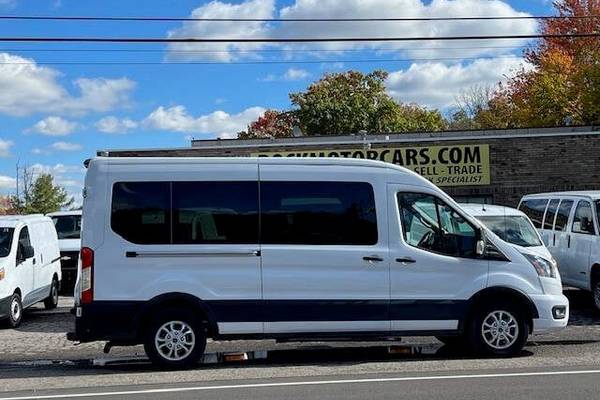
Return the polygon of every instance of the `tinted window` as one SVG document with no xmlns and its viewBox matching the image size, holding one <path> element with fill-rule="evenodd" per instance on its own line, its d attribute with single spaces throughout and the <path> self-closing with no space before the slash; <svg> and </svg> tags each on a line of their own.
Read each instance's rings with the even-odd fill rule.
<svg viewBox="0 0 600 400">
<path fill-rule="evenodd" d="M 561 200 L 560 205 L 558 210 L 554 229 L 558 231 L 566 231 L 567 229 L 568 220 L 570 215 L 573 204 L 573 200 Z"/>
<path fill-rule="evenodd" d="M 113 188 L 111 226 L 113 231 L 132 243 L 145 244 L 170 244 L 170 182 L 122 182 L 115 183 Z"/>
<path fill-rule="evenodd" d="M 173 244 L 193 244 L 210 243 L 251 244 L 258 243 L 258 182 L 173 182 L 172 186 L 173 222 Z"/>
<path fill-rule="evenodd" d="M 3 227 L 5 228 L 0 228 L 0 257 L 7 257 L 10 253 L 13 238 L 14 228 L 9 228 Z"/>
<path fill-rule="evenodd" d="M 519 207 L 519 210 L 523 211 L 531 220 L 536 228 L 542 228 L 542 222 L 548 199 L 532 199 L 523 201 Z"/>
<path fill-rule="evenodd" d="M 54 223 L 57 233 L 59 239 L 79 239 L 81 230 L 81 215 L 66 215 L 64 216 L 53 216 L 52 220 Z"/>
<path fill-rule="evenodd" d="M 24 248 L 31 245 L 29 233 L 27 227 L 23 227 L 20 231 L 17 246 L 18 244 L 17 250 L 17 254 L 16 258 L 18 263 L 23 261 L 25 260 L 24 251 L 23 253 Z"/>
<path fill-rule="evenodd" d="M 525 247 L 530 247 L 541 246 L 542 244 L 534 227 L 526 217 L 522 216 L 486 216 L 477 218 L 482 222 L 493 232 L 506 242 Z"/>
<path fill-rule="evenodd" d="M 592 214 L 592 208 L 590 203 L 586 201 L 580 201 L 578 204 L 576 209 L 572 227 L 572 231 L 576 233 L 595 234 L 595 231 Z"/>
<path fill-rule="evenodd" d="M 447 255 L 463 257 L 475 257 L 476 231 L 474 227 L 452 208 L 434 196 L 415 193 L 399 193 L 398 198 L 404 238 L 409 245 L 426 250 Z"/>
<path fill-rule="evenodd" d="M 345 182 L 261 182 L 260 190 L 262 242 L 266 244 L 303 244 L 326 245 L 373 245 L 377 243 L 377 230 L 375 200 L 372 186 L 367 183 Z"/>
<path fill-rule="evenodd" d="M 595 203 L 596 207 L 596 211 L 597 223 L 600 228 L 600 200 L 597 200 Z"/>
<path fill-rule="evenodd" d="M 555 216 L 559 205 L 560 201 L 559 199 L 554 199 L 549 202 L 549 203 L 545 216 L 543 225 L 545 229 L 552 230 L 553 228 Z"/>
</svg>

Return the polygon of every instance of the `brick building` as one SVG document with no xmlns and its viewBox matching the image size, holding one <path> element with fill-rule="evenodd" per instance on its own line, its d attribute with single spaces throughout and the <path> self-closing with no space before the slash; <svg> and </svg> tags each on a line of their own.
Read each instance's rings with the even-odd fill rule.
<svg viewBox="0 0 600 400">
<path fill-rule="evenodd" d="M 230 139 L 206 140 L 192 140 L 192 146 L 188 148 L 98 151 L 98 155 L 113 156 L 179 156 L 202 157 L 227 156 L 263 156 L 302 157 L 311 156 L 372 158 L 399 164 L 422 174 L 460 201 L 473 202 L 482 202 L 515 206 L 523 194 L 551 191 L 600 189 L 600 127 L 569 127 L 563 128 L 440 132 L 432 133 L 295 137 L 291 138 L 242 140 Z"/>
</svg>

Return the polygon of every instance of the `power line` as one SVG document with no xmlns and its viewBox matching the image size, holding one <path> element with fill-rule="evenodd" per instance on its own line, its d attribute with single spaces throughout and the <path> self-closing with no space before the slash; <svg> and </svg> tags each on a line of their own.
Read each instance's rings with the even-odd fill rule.
<svg viewBox="0 0 600 400">
<path fill-rule="evenodd" d="M 111 43 L 299 43 L 322 42 L 368 42 L 441 41 L 474 40 L 505 40 L 509 39 L 514 40 L 519 39 L 524 40 L 545 38 L 549 39 L 556 38 L 578 38 L 599 37 L 600 33 L 577 33 L 573 34 L 542 34 L 520 35 L 489 35 L 467 36 L 409 37 L 368 37 L 308 38 L 144 38 L 140 37 L 136 38 L 106 37 L 0 37 L 0 42 L 81 42 L 100 43 L 104 42 Z"/>
<path fill-rule="evenodd" d="M 260 65 L 283 64 L 317 64 L 340 63 L 369 63 L 386 62 L 384 63 L 397 62 L 426 61 L 443 61 L 474 60 L 501 59 L 516 58 L 513 56 L 499 56 L 497 57 L 446 57 L 424 58 L 390 59 L 338 59 L 316 60 L 272 60 L 250 61 L 235 61 L 231 62 L 213 61 L 200 61 L 196 62 L 192 61 L 178 62 L 155 62 L 141 61 L 137 62 L 123 61 L 108 61 L 72 62 L 68 61 L 46 62 L 0 62 L 0 65 Z"/>
<path fill-rule="evenodd" d="M 70 16 L 6 15 L 1 15 L 0 20 L 34 20 L 57 21 L 107 21 L 158 22 L 179 21 L 183 22 L 187 21 L 194 22 L 387 22 L 398 22 L 441 21 L 504 20 L 545 20 L 568 19 L 587 19 L 600 18 L 600 16 L 591 15 L 573 16 L 552 16 L 540 15 L 536 16 L 528 15 L 500 16 L 478 16 L 456 17 L 410 17 L 388 18 L 205 18 L 183 17 L 162 17 L 140 16 Z"/>
<path fill-rule="evenodd" d="M 422 47 L 393 47 L 383 48 L 379 47 L 370 49 L 360 48 L 344 48 L 334 49 L 312 48 L 291 48 L 245 50 L 241 49 L 219 50 L 197 50 L 133 49 L 94 49 L 88 48 L 84 49 L 78 48 L 74 49 L 56 48 L 46 48 L 42 49 L 28 48 L 0 48 L 0 52 L 81 52 L 104 53 L 116 52 L 135 53 L 163 53 L 167 50 L 169 53 L 194 54 L 249 53 L 300 53 L 323 52 L 329 53 L 342 52 L 356 52 L 375 51 L 379 52 L 394 51 L 421 51 L 444 50 L 456 50 L 515 49 L 524 48 L 527 46 L 512 45 L 514 46 L 472 46 L 450 47 Z"/>
</svg>

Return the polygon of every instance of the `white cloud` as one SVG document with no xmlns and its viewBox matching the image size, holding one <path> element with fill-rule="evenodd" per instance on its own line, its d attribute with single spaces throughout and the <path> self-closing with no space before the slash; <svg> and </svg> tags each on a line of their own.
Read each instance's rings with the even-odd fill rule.
<svg viewBox="0 0 600 400">
<path fill-rule="evenodd" d="M 73 165 L 67 165 L 59 163 L 54 165 L 48 165 L 37 163 L 29 167 L 34 171 L 38 173 L 49 173 L 53 175 L 59 175 L 76 173 L 81 174 L 85 173 L 85 169 L 83 166 Z"/>
<path fill-rule="evenodd" d="M 46 118 L 39 121 L 30 128 L 25 131 L 28 132 L 34 132 L 49 136 L 67 136 L 76 130 L 79 124 L 67 120 L 57 116 L 50 116 Z"/>
<path fill-rule="evenodd" d="M 450 65 L 435 62 L 423 63 L 414 63 L 407 69 L 390 73 L 386 83 L 388 91 L 395 99 L 408 103 L 412 102 L 436 108 L 447 108 L 453 104 L 457 95 L 463 90 L 478 85 L 484 86 L 497 84 L 522 66 L 528 67 L 521 58 L 515 57 L 508 58 L 480 59 L 468 64 L 459 63 Z"/>
<path fill-rule="evenodd" d="M 16 179 L 13 177 L 8 176 L 0 175 L 0 189 L 4 190 L 9 189 L 15 189 L 16 185 Z"/>
<path fill-rule="evenodd" d="M 14 144 L 12 141 L 8 140 L 0 139 L 0 157 L 9 157 L 10 155 L 10 149 L 13 145 Z"/>
<path fill-rule="evenodd" d="M 101 78 L 80 78 L 72 82 L 77 94 L 71 93 L 57 81 L 61 73 L 54 69 L 37 65 L 35 60 L 0 52 L 0 113 L 16 116 L 23 116 L 38 112 L 82 114 L 89 112 L 104 112 L 127 105 L 129 101 L 129 95 L 135 86 L 134 82 L 126 78 L 113 79 Z"/>
<path fill-rule="evenodd" d="M 286 72 L 281 75 L 270 74 L 260 80 L 265 82 L 282 81 L 297 81 L 302 80 L 308 78 L 311 74 L 307 71 L 303 69 L 293 68 L 289 68 Z"/>
<path fill-rule="evenodd" d="M 58 151 L 67 151 L 69 152 L 82 150 L 82 145 L 76 143 L 61 141 L 59 141 L 54 143 L 49 147 L 52 149 Z"/>
<path fill-rule="evenodd" d="M 242 23 L 238 22 L 186 22 L 179 28 L 169 32 L 169 37 L 212 37 L 275 38 L 296 37 L 300 38 L 323 37 L 422 37 L 476 35 L 534 34 L 538 26 L 534 20 L 492 20 L 476 21 L 465 21 L 341 22 L 285 22 L 276 24 L 265 22 Z M 527 16 L 525 12 L 518 12 L 505 1 L 495 0 L 296 0 L 288 6 L 275 10 L 274 0 L 248 0 L 239 4 L 232 4 L 220 1 L 213 1 L 194 10 L 190 16 L 200 18 L 271 18 L 275 16 L 291 19 L 314 18 L 380 18 L 384 15 L 388 17 L 441 17 L 488 16 Z M 367 49 L 389 52 L 408 57 L 473 57 L 481 55 L 508 54 L 512 49 L 498 48 L 498 41 L 482 40 L 463 42 L 411 42 L 366 42 L 287 44 L 269 44 L 263 43 L 241 44 L 220 43 L 206 44 L 178 44 L 170 46 L 170 50 L 202 50 L 202 52 L 177 53 L 171 52 L 168 56 L 189 59 L 205 59 L 229 62 L 241 58 L 258 56 L 249 52 L 235 54 L 235 50 L 259 50 L 265 48 L 294 49 L 321 49 L 341 51 L 351 49 Z M 468 49 L 444 50 L 428 49 L 424 47 L 472 47 Z M 527 41 L 510 41 L 507 45 L 517 49 Z M 313 52 L 313 56 L 322 57 L 325 53 Z M 221 53 L 206 53 L 209 49 Z M 306 57 L 306 53 L 300 52 L 300 57 Z"/>
<path fill-rule="evenodd" d="M 107 116 L 97 121 L 95 125 L 98 131 L 105 133 L 114 134 L 124 134 L 133 129 L 138 128 L 138 122 L 131 119 L 127 118 L 120 119 L 114 116 Z"/>
<path fill-rule="evenodd" d="M 184 22 L 180 28 L 169 31 L 168 37 L 173 38 L 199 37 L 208 38 L 230 37 L 247 38 L 257 38 L 269 36 L 270 26 L 261 22 L 204 22 Z M 275 0 L 250 0 L 237 4 L 233 4 L 216 1 L 212 1 L 199 7 L 192 11 L 190 18 L 249 18 L 260 19 L 273 18 L 275 11 Z M 169 57 L 187 60 L 202 59 L 229 62 L 238 58 L 231 51 L 242 50 L 246 51 L 264 48 L 266 44 L 256 43 L 241 44 L 237 43 L 208 43 L 204 44 L 194 43 L 174 43 L 169 46 Z"/>
<path fill-rule="evenodd" d="M 232 137 L 238 132 L 245 129 L 249 123 L 256 119 L 266 111 L 261 107 L 251 107 L 237 114 L 230 114 L 220 110 L 209 114 L 196 117 L 190 116 L 184 106 L 179 105 L 167 108 L 161 106 L 152 112 L 143 122 L 144 127 L 151 129 L 189 133 L 194 133 L 209 134 L 224 138 L 228 137 Z"/>
</svg>

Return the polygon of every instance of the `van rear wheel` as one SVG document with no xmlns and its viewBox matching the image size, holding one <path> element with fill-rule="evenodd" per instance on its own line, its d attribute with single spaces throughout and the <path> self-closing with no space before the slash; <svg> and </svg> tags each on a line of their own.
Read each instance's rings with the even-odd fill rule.
<svg viewBox="0 0 600 400">
<path fill-rule="evenodd" d="M 49 310 L 57 308 L 58 304 L 59 296 L 59 286 L 58 282 L 56 278 L 53 278 L 50 289 L 50 293 L 48 297 L 44 300 L 44 305 L 47 310 Z"/>
<path fill-rule="evenodd" d="M 154 364 L 164 368 L 171 369 L 188 368 L 193 366 L 203 354 L 206 346 L 206 331 L 204 327 L 191 313 L 183 312 L 176 310 L 172 310 L 163 312 L 149 324 L 145 337 L 144 344 L 145 351 L 147 355 Z"/>
<path fill-rule="evenodd" d="M 592 294 L 594 302 L 595 307 L 597 311 L 600 311 L 600 279 L 596 279 L 596 280 L 592 282 Z"/>
<path fill-rule="evenodd" d="M 476 310 L 470 324 L 469 337 L 469 342 L 473 350 L 478 354 L 485 356 L 507 357 L 517 355 L 521 352 L 527 341 L 529 329 L 526 319 L 520 308 L 510 303 L 499 302 L 497 303 L 493 302 Z"/>
</svg>

